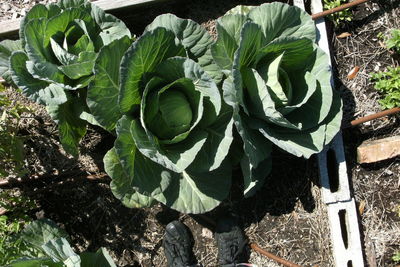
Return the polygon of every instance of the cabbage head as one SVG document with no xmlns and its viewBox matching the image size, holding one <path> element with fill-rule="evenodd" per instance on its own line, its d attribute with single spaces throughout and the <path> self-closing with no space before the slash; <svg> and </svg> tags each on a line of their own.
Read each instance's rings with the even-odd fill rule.
<svg viewBox="0 0 400 267">
<path fill-rule="evenodd" d="M 203 213 L 216 207 L 229 193 L 231 181 L 231 166 L 227 156 L 233 138 L 232 134 L 233 122 L 231 108 L 222 102 L 222 98 L 217 84 L 222 76 L 213 62 L 209 48 L 213 41 L 210 35 L 194 21 L 178 18 L 170 13 L 158 17 L 148 26 L 142 36 L 129 47 L 121 60 L 119 79 L 115 79 L 115 84 L 119 84 L 118 94 L 118 99 L 113 98 L 114 103 L 118 105 L 121 116 L 115 127 L 117 138 L 113 147 L 104 158 L 106 172 L 112 177 L 111 190 L 128 207 L 150 206 L 154 201 L 158 201 L 176 210 L 187 213 Z M 96 107 L 101 107 L 101 99 L 92 98 L 91 108 L 94 112 L 104 113 L 104 118 L 111 117 L 105 108 L 95 111 Z M 100 85 L 93 90 L 99 90 Z"/>
<path fill-rule="evenodd" d="M 233 107 L 235 125 L 243 142 L 244 155 L 241 161 L 241 165 L 245 181 L 245 194 L 250 195 L 261 185 L 269 171 L 271 144 L 296 156 L 308 158 L 313 154 L 321 151 L 325 144 L 329 143 L 339 130 L 342 116 L 341 99 L 331 86 L 331 77 L 328 57 L 316 44 L 316 26 L 308 14 L 297 7 L 275 2 L 256 7 L 248 6 L 239 6 L 231 10 L 217 21 L 218 38 L 211 50 L 214 60 L 227 76 L 223 86 L 224 100 Z"/>
<path fill-rule="evenodd" d="M 51 116 L 58 124 L 59 128 L 60 140 L 66 151 L 75 156 L 78 155 L 78 143 L 86 131 L 87 122 L 97 124 L 89 112 L 86 102 L 87 86 L 93 78 L 93 69 L 99 51 L 114 40 L 131 35 L 124 23 L 118 19 L 85 0 L 60 0 L 59 2 L 46 5 L 38 4 L 31 9 L 21 22 L 20 31 L 20 40 L 23 50 L 13 52 L 9 60 L 10 73 L 13 81 L 27 97 L 39 103 L 46 105 L 48 111 Z"/>
</svg>

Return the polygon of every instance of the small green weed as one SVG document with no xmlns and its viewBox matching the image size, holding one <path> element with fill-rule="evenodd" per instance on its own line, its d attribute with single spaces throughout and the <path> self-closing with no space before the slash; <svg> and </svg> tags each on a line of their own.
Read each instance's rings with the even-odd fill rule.
<svg viewBox="0 0 400 267">
<path fill-rule="evenodd" d="M 0 215 L 0 266 L 6 265 L 22 256 L 26 256 L 36 254 L 34 250 L 24 241 L 20 238 L 19 233 L 25 225 L 31 222 L 31 218 L 27 214 L 28 212 L 36 207 L 34 202 L 22 196 L 20 196 L 13 191 L 8 190 L 6 191 L 0 191 L 0 210 L 7 210 L 7 215 Z"/>
<path fill-rule="evenodd" d="M 397 263 L 399 263 L 400 261 L 400 251 L 398 251 L 392 256 L 392 260 Z"/>
<path fill-rule="evenodd" d="M 400 107 L 400 67 L 388 67 L 386 72 L 371 73 L 371 81 L 375 81 L 374 88 L 376 89 L 384 95 L 384 98 L 379 101 L 379 102 L 383 108 L 390 109 L 396 107 Z"/>
<path fill-rule="evenodd" d="M 338 12 L 335 13 L 328 16 L 336 25 L 342 22 L 351 21 L 352 21 L 353 17 L 353 16 L 352 12 L 348 9 L 345 9 L 345 10 Z M 347 2 L 346 0 L 324 0 L 324 10 L 327 10 L 338 7 Z"/>
<path fill-rule="evenodd" d="M 390 36 L 386 36 L 382 33 L 380 33 L 378 34 L 378 38 L 384 41 L 385 43 L 386 48 L 393 51 L 397 53 L 400 53 L 400 29 L 392 29 L 390 33 Z"/>
<path fill-rule="evenodd" d="M 21 114 L 25 112 L 31 112 L 30 109 L 18 103 L 11 101 L 4 93 L 5 89 L 0 83 L 0 177 L 4 177 L 11 174 L 19 176 L 25 174 L 24 163 L 24 157 L 23 138 L 17 135 L 19 122 L 21 117 Z"/>
</svg>

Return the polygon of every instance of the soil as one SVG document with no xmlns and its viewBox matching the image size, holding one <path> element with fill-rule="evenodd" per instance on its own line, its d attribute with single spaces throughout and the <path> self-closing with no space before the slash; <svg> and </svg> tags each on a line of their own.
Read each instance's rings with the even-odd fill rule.
<svg viewBox="0 0 400 267">
<path fill-rule="evenodd" d="M 107 248 L 118 266 L 166 266 L 162 243 L 165 225 L 177 218 L 190 227 L 195 239 L 194 251 L 198 260 L 205 266 L 217 266 L 217 250 L 212 234 L 216 218 L 227 212 L 236 212 L 240 216 L 247 238 L 272 253 L 303 266 L 334 266 L 326 208 L 321 199 L 316 157 L 307 160 L 291 156 L 279 151 L 274 151 L 272 172 L 262 189 L 253 197 L 245 199 L 241 196 L 240 171 L 235 172 L 234 185 L 227 200 L 211 212 L 200 216 L 180 214 L 159 204 L 147 209 L 127 209 L 112 194 L 109 187 L 110 178 L 104 175 L 102 157 L 113 144 L 114 137 L 99 128 L 91 127 L 81 144 L 81 156 L 75 160 L 63 151 L 58 140 L 56 126 L 47 115 L 45 109 L 22 97 L 10 89 L 8 93 L 11 97 L 32 107 L 35 113 L 26 115 L 21 124 L 20 134 L 26 136 L 26 166 L 29 170 L 29 178 L 12 186 L 18 188 L 22 194 L 34 200 L 38 207 L 30 212 L 33 218 L 47 217 L 55 221 L 71 235 L 73 245 L 78 253 L 87 250 L 94 251 L 101 247 Z M 376 120 L 353 128 L 344 128 L 343 133 L 347 165 L 353 194 L 359 208 L 359 219 L 365 260 L 369 266 L 396 266 L 391 258 L 395 252 L 400 250 L 400 161 L 398 157 L 374 164 L 358 164 L 356 160 L 356 149 L 363 141 L 399 135 L 399 115 Z M 337 24 L 327 23 L 331 47 L 335 87 L 341 93 L 344 103 L 344 126 L 356 118 L 380 111 L 380 107 L 377 101 L 380 97 L 369 80 L 369 73 L 399 64 L 381 44 L 377 36 L 379 32 L 388 33 L 390 29 L 400 27 L 400 16 L 399 1 L 382 1 L 370 2 L 353 9 L 354 18 L 351 22 Z M 121 10 L 114 14 L 124 20 L 135 35 L 140 35 L 145 27 L 157 15 L 168 12 L 173 13 L 180 17 L 193 19 L 204 26 L 215 36 L 214 20 L 238 4 L 256 5 L 266 1 L 232 0 L 193 0 L 188 2 L 161 3 L 132 10 Z M 249 261 L 260 266 L 281 266 L 255 252 L 251 252 Z M 347 80 L 347 73 L 355 66 L 361 69 L 354 80 Z M 8 2 L 18 8 L 28 7 L 32 1 L 13 1 Z M 348 32 L 352 35 L 342 40 L 336 36 L 344 32 Z"/>
</svg>

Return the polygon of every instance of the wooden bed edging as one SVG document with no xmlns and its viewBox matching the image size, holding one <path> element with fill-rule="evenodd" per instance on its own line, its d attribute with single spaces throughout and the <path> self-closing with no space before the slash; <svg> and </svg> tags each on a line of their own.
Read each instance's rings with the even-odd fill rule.
<svg viewBox="0 0 400 267">
<path fill-rule="evenodd" d="M 97 1 L 91 2 L 106 11 L 115 10 L 131 7 L 144 5 L 164 1 L 168 0 L 111 0 L 113 1 L 107 0 L 99 0 Z M 17 34 L 19 30 L 21 18 L 12 20 L 8 20 L 0 22 L 0 37 L 3 38 L 8 35 Z"/>
</svg>

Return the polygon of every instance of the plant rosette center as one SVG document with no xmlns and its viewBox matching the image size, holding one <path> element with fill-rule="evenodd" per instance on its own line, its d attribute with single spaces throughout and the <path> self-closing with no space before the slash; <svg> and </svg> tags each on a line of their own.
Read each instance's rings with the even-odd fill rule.
<svg viewBox="0 0 400 267">
<path fill-rule="evenodd" d="M 145 100 L 147 105 L 147 107 L 144 112 L 145 122 L 145 126 L 158 138 L 162 140 L 169 140 L 188 131 L 191 127 L 195 112 L 191 111 L 198 105 L 193 97 L 188 97 L 185 91 L 185 85 L 190 87 L 186 89 L 193 90 L 194 84 L 187 80 L 184 82 L 176 82 L 166 86 L 160 90 L 156 90 L 150 93 Z"/>
</svg>

